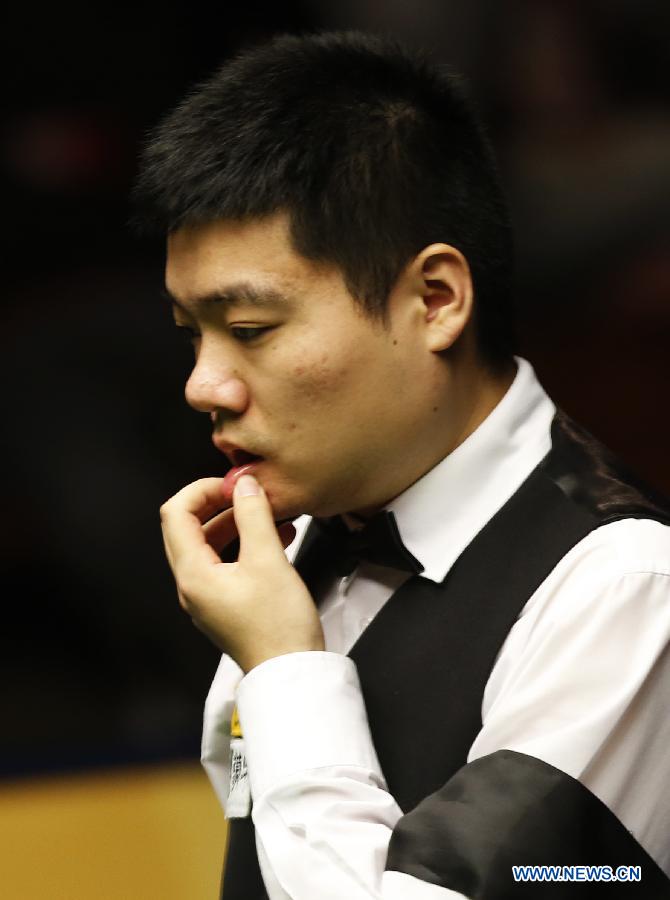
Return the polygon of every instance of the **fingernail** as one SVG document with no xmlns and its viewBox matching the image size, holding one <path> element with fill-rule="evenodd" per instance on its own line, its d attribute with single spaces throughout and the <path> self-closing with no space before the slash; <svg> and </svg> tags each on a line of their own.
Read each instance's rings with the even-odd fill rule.
<svg viewBox="0 0 670 900">
<path fill-rule="evenodd" d="M 260 486 L 256 479 L 251 475 L 246 474 L 238 478 L 235 487 L 240 496 L 247 496 L 258 495 L 260 492 Z"/>
</svg>

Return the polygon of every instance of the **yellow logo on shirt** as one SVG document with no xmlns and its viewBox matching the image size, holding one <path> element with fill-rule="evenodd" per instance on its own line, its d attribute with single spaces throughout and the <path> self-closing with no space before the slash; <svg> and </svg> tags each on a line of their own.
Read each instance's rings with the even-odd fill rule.
<svg viewBox="0 0 670 900">
<path fill-rule="evenodd" d="M 236 738 L 240 738 L 243 736 L 237 708 L 237 705 L 233 709 L 231 720 L 231 737 Z"/>
</svg>

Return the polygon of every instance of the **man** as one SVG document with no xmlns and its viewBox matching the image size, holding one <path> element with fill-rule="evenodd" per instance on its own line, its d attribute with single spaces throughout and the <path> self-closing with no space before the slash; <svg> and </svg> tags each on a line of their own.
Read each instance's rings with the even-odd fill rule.
<svg viewBox="0 0 670 900">
<path fill-rule="evenodd" d="M 670 724 L 664 701 L 670 682 L 670 532 L 666 510 L 623 477 L 614 460 L 554 407 L 525 361 L 512 356 L 509 228 L 491 154 L 457 82 L 391 44 L 354 34 L 278 38 L 233 60 L 168 116 L 148 143 L 136 194 L 141 219 L 168 231 L 166 282 L 177 322 L 193 340 L 196 362 L 186 387 L 187 402 L 213 419 L 213 440 L 233 465 L 227 476 L 200 479 L 161 508 L 165 545 L 182 606 L 224 653 L 206 708 L 203 760 L 232 823 L 224 887 L 225 898 L 508 898 L 528 890 L 514 864 L 565 865 L 564 880 L 534 884 L 534 896 L 573 896 L 576 882 L 622 880 L 641 896 L 669 896 Z"/>
</svg>

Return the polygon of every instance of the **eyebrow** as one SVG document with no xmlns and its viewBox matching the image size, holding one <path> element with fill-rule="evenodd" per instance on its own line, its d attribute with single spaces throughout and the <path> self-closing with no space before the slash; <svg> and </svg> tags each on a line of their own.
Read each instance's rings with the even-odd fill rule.
<svg viewBox="0 0 670 900">
<path fill-rule="evenodd" d="M 164 287 L 161 292 L 163 296 L 180 309 L 187 313 L 193 309 L 197 310 L 218 304 L 228 307 L 241 306 L 253 306 L 261 308 L 276 308 L 290 304 L 290 298 L 277 289 L 266 287 L 260 288 L 248 282 L 239 282 L 192 299 L 187 303 L 180 301 Z"/>
</svg>

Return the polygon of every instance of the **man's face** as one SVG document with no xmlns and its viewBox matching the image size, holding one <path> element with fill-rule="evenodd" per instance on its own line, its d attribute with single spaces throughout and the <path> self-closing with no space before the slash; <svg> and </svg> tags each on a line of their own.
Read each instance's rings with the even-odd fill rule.
<svg viewBox="0 0 670 900">
<path fill-rule="evenodd" d="M 354 303 L 338 271 L 311 263 L 291 248 L 285 216 L 277 216 L 245 224 L 221 222 L 179 230 L 169 237 L 165 284 L 175 301 L 175 322 L 194 331 L 195 366 L 185 388 L 188 404 L 211 415 L 214 425 L 213 440 L 230 453 L 234 446 L 262 458 L 253 471 L 268 494 L 276 519 L 307 513 L 324 516 L 347 511 L 366 511 L 382 505 L 407 486 L 401 459 L 413 440 L 413 424 L 422 407 L 421 380 L 432 376 L 420 348 L 419 304 L 392 307 L 389 327 L 366 317 Z"/>
</svg>

